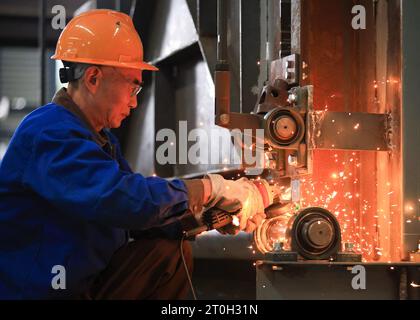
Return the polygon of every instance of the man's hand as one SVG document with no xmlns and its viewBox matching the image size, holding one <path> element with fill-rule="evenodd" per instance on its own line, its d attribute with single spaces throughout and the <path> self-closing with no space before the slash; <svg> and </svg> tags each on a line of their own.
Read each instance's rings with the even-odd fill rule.
<svg viewBox="0 0 420 320">
<path fill-rule="evenodd" d="M 253 232 L 265 217 L 264 208 L 271 204 L 269 191 L 268 190 L 268 184 L 265 180 L 261 180 L 254 182 L 244 178 L 235 181 L 231 180 L 225 180 L 222 176 L 211 174 L 207 176 L 210 182 L 211 188 L 211 195 L 207 203 L 205 203 L 205 207 L 209 208 L 216 207 L 222 210 L 232 213 L 236 212 L 236 228 L 232 228 L 232 226 L 228 226 L 219 230 L 222 233 L 231 233 L 235 234 L 242 230 L 246 232 Z"/>
</svg>

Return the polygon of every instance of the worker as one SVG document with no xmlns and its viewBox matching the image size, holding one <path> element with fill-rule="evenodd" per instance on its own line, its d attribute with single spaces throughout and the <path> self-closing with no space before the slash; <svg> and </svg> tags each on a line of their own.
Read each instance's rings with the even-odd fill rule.
<svg viewBox="0 0 420 320">
<path fill-rule="evenodd" d="M 183 231 L 196 227 L 203 210 L 215 207 L 238 216 L 240 221 L 238 230 L 251 232 L 264 218 L 264 193 L 248 180 L 228 181 L 218 175 L 209 175 L 205 178 L 189 180 L 174 179 L 170 181 L 157 177 L 146 177 L 132 171 L 122 155 L 119 143 L 109 129 L 118 127 L 137 105 L 137 95 L 142 89 L 142 70 L 157 71 L 156 67 L 143 61 L 143 45 L 129 16 L 112 10 L 92 10 L 73 18 L 62 32 L 52 59 L 61 60 L 64 66 L 60 71 L 61 82 L 68 82 L 68 87 L 60 89 L 50 103 L 37 109 L 25 117 L 15 132 L 0 165 L 0 299 L 181 299 L 189 296 L 188 275 L 181 262 L 183 256 L 188 272 L 192 273 L 192 253 L 189 243 L 181 240 Z"/>
</svg>

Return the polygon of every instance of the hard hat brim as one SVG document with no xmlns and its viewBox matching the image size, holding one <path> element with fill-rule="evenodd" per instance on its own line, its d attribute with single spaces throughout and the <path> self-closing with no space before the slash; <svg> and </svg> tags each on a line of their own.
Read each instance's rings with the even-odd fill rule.
<svg viewBox="0 0 420 320">
<path fill-rule="evenodd" d="M 159 71 L 159 69 L 153 65 L 145 62 L 144 61 L 138 62 L 119 62 L 105 61 L 101 61 L 97 59 L 70 58 L 66 58 L 58 57 L 55 53 L 51 58 L 51 59 L 56 60 L 60 60 L 77 63 L 83 63 L 95 65 L 100 65 L 117 67 L 122 68 L 128 68 L 140 70 L 155 71 Z"/>
<path fill-rule="evenodd" d="M 159 69 L 153 65 L 145 62 L 142 62 L 141 64 L 140 62 L 141 70 L 155 71 L 159 71 Z"/>
</svg>

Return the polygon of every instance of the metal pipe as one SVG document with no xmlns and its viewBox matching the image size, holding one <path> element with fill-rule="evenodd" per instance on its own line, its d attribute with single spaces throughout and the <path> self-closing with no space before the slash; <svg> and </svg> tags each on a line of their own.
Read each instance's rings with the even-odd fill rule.
<svg viewBox="0 0 420 320">
<path fill-rule="evenodd" d="M 45 18 L 46 4 L 45 0 L 39 0 L 39 11 L 38 34 L 38 46 L 40 50 L 40 101 L 42 106 L 46 103 L 46 99 L 45 72 L 46 74 L 45 65 L 45 50 L 46 52 L 45 43 Z"/>
<path fill-rule="evenodd" d="M 230 117 L 229 118 L 230 110 L 230 69 L 228 61 L 227 48 L 227 26 L 228 0 L 218 0 L 217 5 L 217 61 L 215 69 L 215 104 L 216 116 L 215 123 L 220 126 L 225 127 L 229 127 Z"/>
<path fill-rule="evenodd" d="M 228 0 L 218 0 L 217 3 L 217 59 L 217 63 L 227 63 L 228 58 L 227 57 L 227 20 L 228 4 Z"/>
<path fill-rule="evenodd" d="M 249 233 L 241 232 L 235 236 L 222 235 L 215 230 L 212 230 L 199 236 L 193 241 L 191 243 L 193 250 L 194 257 L 200 259 L 228 259 L 251 260 L 263 259 L 264 255 L 253 248 L 253 236 Z"/>
</svg>

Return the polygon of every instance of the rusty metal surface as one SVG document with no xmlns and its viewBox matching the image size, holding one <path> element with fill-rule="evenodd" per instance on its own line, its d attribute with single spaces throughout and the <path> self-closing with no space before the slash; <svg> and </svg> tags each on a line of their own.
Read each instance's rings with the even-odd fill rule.
<svg viewBox="0 0 420 320">
<path fill-rule="evenodd" d="M 399 17 L 401 13 L 398 0 L 380 1 L 359 0 L 357 4 L 363 5 L 366 9 L 366 30 L 353 30 L 351 23 L 353 16 L 350 11 L 356 3 L 351 0 L 301 0 L 301 61 L 306 67 L 302 69 L 300 85 L 314 85 L 314 109 L 318 111 L 349 112 L 390 113 L 394 122 L 393 150 L 390 152 L 331 150 L 314 150 L 314 163 L 313 176 L 302 182 L 302 205 L 325 205 L 336 213 L 343 230 L 344 242 L 356 243 L 367 261 L 400 261 L 402 250 L 401 216 L 402 206 L 400 143 L 398 122 L 401 114 L 400 90 L 401 62 Z"/>
<path fill-rule="evenodd" d="M 246 129 L 250 129 L 254 130 L 261 129 L 262 123 L 262 118 L 252 114 L 230 113 L 229 118 L 229 127 L 233 129 L 238 129 L 242 130 Z"/>
<path fill-rule="evenodd" d="M 311 114 L 309 134 L 310 148 L 315 149 L 360 150 L 385 151 L 389 150 L 387 135 L 389 123 L 389 117 L 385 114 L 376 114 L 353 112 L 346 113 L 342 112 L 316 111 Z"/>
<path fill-rule="evenodd" d="M 403 247 L 406 241 L 402 239 L 404 189 L 401 184 L 403 167 L 402 154 L 403 143 L 401 133 L 402 96 L 401 85 L 402 62 L 401 43 L 401 1 L 394 0 L 392 1 L 378 1 L 375 8 L 376 38 L 376 49 L 377 54 L 376 73 L 376 83 L 374 83 L 376 98 L 375 104 L 371 106 L 373 112 L 389 113 L 393 120 L 392 150 L 389 154 L 383 153 L 377 154 L 377 201 L 380 209 L 384 208 L 384 213 L 378 215 L 377 222 L 382 227 L 379 233 L 378 240 L 384 252 L 388 253 L 388 260 L 397 261 L 407 255 Z M 409 147 L 416 147 L 417 141 Z M 411 32 L 417 33 L 418 29 Z"/>
</svg>

